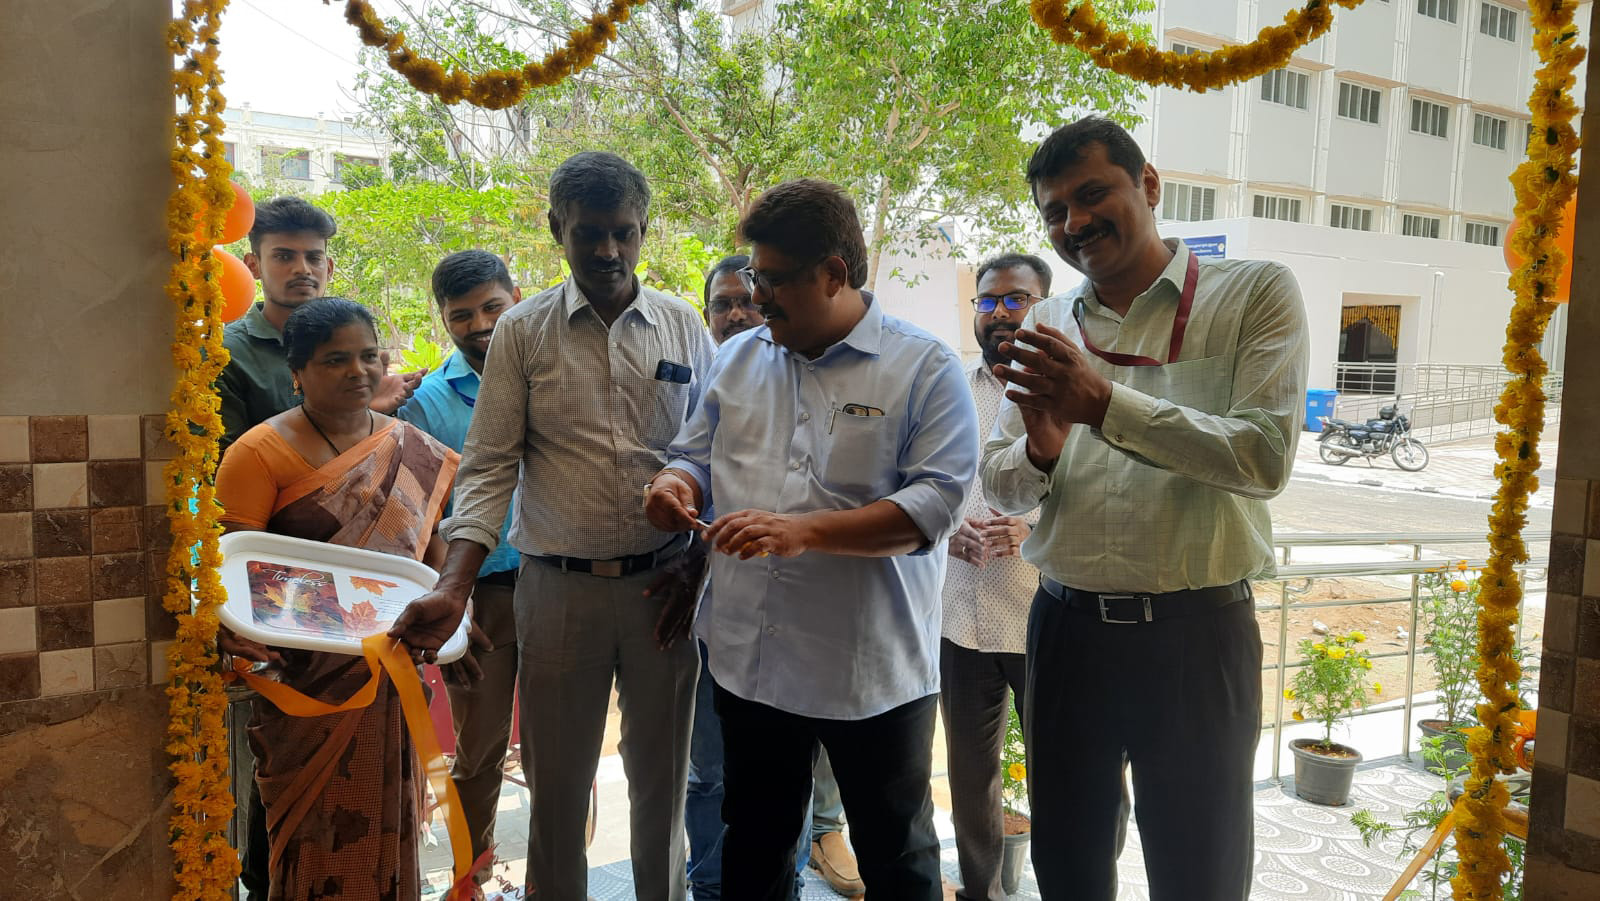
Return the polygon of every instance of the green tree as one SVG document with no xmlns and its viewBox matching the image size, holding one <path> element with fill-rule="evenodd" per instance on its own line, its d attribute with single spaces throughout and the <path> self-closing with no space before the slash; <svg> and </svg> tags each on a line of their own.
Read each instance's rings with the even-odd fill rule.
<svg viewBox="0 0 1600 901">
<path fill-rule="evenodd" d="M 369 122 L 383 127 L 420 159 L 416 171 L 449 171 L 457 184 L 513 181 L 540 186 L 554 163 L 576 149 L 611 148 L 630 158 L 650 176 L 660 199 L 652 219 L 674 233 L 692 231 L 709 247 L 732 248 L 737 222 L 759 191 L 787 178 L 810 175 L 838 180 L 855 196 L 873 240 L 872 281 L 885 248 L 910 241 L 933 253 L 941 225 L 956 220 L 977 236 L 973 253 L 1016 244 L 1037 231 L 1021 172 L 1039 129 L 1097 110 L 1131 124 L 1139 95 L 1132 82 L 1097 68 L 1079 52 L 1054 44 L 1029 21 L 1025 4 L 1013 0 L 903 0 L 871 5 L 849 0 L 788 0 L 757 27 L 735 31 L 716 3 L 681 0 L 641 6 L 597 65 L 554 89 L 536 91 L 513 109 L 492 114 L 461 105 L 452 109 L 413 92 L 370 51 L 363 95 Z M 494 6 L 468 0 L 449 11 L 422 12 L 403 22 L 413 43 L 440 59 L 473 69 L 516 64 L 564 37 L 577 16 L 564 0 L 516 0 Z M 1100 12 L 1110 23 L 1127 25 L 1149 0 L 1116 0 Z M 521 130 L 516 140 L 490 140 L 496 129 Z"/>
</svg>

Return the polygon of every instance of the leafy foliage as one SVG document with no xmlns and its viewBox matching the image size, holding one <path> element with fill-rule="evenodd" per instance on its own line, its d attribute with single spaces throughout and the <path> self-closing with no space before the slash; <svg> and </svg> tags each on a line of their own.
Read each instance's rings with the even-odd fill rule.
<svg viewBox="0 0 1600 901">
<path fill-rule="evenodd" d="M 1436 678 L 1437 696 L 1447 722 L 1453 726 L 1470 721 L 1473 709 L 1482 696 L 1477 684 L 1478 654 L 1477 650 L 1478 578 L 1461 571 L 1444 573 L 1429 573 L 1422 580 L 1429 593 L 1422 605 L 1427 627 L 1424 636 Z"/>
<path fill-rule="evenodd" d="M 1319 743 L 1324 748 L 1331 747 L 1335 722 L 1367 704 L 1366 676 L 1372 667 L 1367 652 L 1356 647 L 1365 642 L 1365 635 L 1359 630 L 1344 634 L 1330 633 L 1321 640 L 1302 639 L 1298 648 L 1304 662 L 1294 674 L 1291 688 L 1285 691 L 1285 698 L 1295 702 L 1294 718 L 1320 722 L 1323 726 L 1323 737 Z"/>
<path fill-rule="evenodd" d="M 929 253 L 949 252 L 948 225 L 958 220 L 975 238 L 967 253 L 1016 246 L 1037 230 L 1021 171 L 1041 127 L 1068 121 L 1092 110 L 1132 123 L 1139 95 L 1130 81 L 1097 68 L 1080 52 L 1056 46 L 1029 21 L 1026 6 L 1013 0 L 902 0 L 884 5 L 837 0 L 790 0 L 737 26 L 711 0 L 680 0 L 641 6 L 597 65 L 552 90 L 535 92 L 514 108 L 491 113 L 464 106 L 448 107 L 412 91 L 369 51 L 361 89 L 368 124 L 382 129 L 403 147 L 396 177 L 442 177 L 461 187 L 519 183 L 539 190 L 556 162 L 579 149 L 614 148 L 647 173 L 657 193 L 654 221 L 673 233 L 690 232 L 719 253 L 734 248 L 736 224 L 762 189 L 794 176 L 825 176 L 849 189 L 874 240 L 873 279 L 881 252 L 893 242 Z M 494 9 L 471 3 L 421 11 L 401 24 L 435 56 L 475 69 L 517 65 L 577 24 L 577 12 L 564 0 L 508 0 Z M 1099 11 L 1120 26 L 1151 6 L 1148 0 L 1114 0 Z"/>
<path fill-rule="evenodd" d="M 1028 799 L 1026 748 L 1020 721 L 1013 696 L 1012 703 L 1007 705 L 1009 716 L 1007 728 L 1001 751 L 1001 794 L 1004 809 L 1019 814 L 1027 815 L 1030 809 Z"/>
</svg>

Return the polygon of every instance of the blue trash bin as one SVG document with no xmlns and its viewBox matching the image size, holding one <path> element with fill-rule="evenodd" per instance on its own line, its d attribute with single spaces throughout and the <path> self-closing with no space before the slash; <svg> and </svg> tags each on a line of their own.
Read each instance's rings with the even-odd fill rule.
<svg viewBox="0 0 1600 901">
<path fill-rule="evenodd" d="M 1312 432 L 1322 432 L 1322 424 L 1317 417 L 1322 416 L 1333 417 L 1338 392 L 1335 390 L 1307 390 L 1305 416 L 1305 429 Z"/>
</svg>

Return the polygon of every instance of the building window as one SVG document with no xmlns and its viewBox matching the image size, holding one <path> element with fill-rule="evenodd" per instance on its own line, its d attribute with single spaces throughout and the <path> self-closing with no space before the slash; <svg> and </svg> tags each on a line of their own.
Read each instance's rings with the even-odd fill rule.
<svg viewBox="0 0 1600 901">
<path fill-rule="evenodd" d="M 1492 224 L 1472 222 L 1466 222 L 1465 227 L 1465 242 L 1493 246 L 1500 246 L 1500 226 Z"/>
<path fill-rule="evenodd" d="M 1309 78 L 1308 74 L 1282 69 L 1267 72 L 1261 79 L 1261 98 L 1266 101 L 1281 104 L 1299 109 L 1306 109 L 1308 104 L 1309 86 Z"/>
<path fill-rule="evenodd" d="M 1215 219 L 1215 188 L 1179 183 L 1168 182 L 1163 185 L 1162 218 L 1167 220 L 1186 221 L 1196 221 Z"/>
<path fill-rule="evenodd" d="M 1253 197 L 1253 216 L 1259 218 L 1277 219 L 1294 222 L 1300 222 L 1301 200 L 1295 198 L 1258 194 Z"/>
<path fill-rule="evenodd" d="M 310 180 L 310 151 L 265 148 L 261 150 L 262 172 L 264 176 L 304 180 Z"/>
<path fill-rule="evenodd" d="M 1346 82 L 1340 82 L 1339 89 L 1338 116 L 1375 124 L 1379 124 L 1380 94 L 1378 90 Z"/>
<path fill-rule="evenodd" d="M 341 154 L 334 154 L 334 161 L 333 182 L 343 184 L 349 167 L 363 167 L 375 169 L 379 167 L 380 163 L 378 159 L 366 157 L 352 156 Z"/>
<path fill-rule="evenodd" d="M 1458 0 L 1417 0 L 1417 9 L 1420 14 L 1452 23 L 1458 22 L 1457 6 Z"/>
<path fill-rule="evenodd" d="M 1367 231 L 1371 231 L 1372 209 L 1339 204 L 1330 204 L 1330 227 Z"/>
<path fill-rule="evenodd" d="M 1474 113 L 1473 143 L 1499 150 L 1505 150 L 1508 128 L 1509 122 L 1504 119 L 1479 113 Z"/>
<path fill-rule="evenodd" d="M 1201 48 L 1195 46 L 1177 42 L 1173 42 L 1171 46 L 1172 53 L 1179 55 L 1193 55 L 1202 52 Z"/>
<path fill-rule="evenodd" d="M 1517 38 L 1518 13 L 1511 9 L 1490 3 L 1481 3 L 1480 32 L 1492 36 L 1508 41 L 1515 42 Z"/>
<path fill-rule="evenodd" d="M 1411 131 L 1446 139 L 1448 132 L 1449 107 L 1416 98 L 1411 99 Z"/>
<path fill-rule="evenodd" d="M 1402 234 L 1408 236 L 1415 236 L 1433 238 L 1438 238 L 1440 234 L 1441 219 L 1434 217 L 1422 216 L 1408 213 L 1402 215 Z"/>
<path fill-rule="evenodd" d="M 224 142 L 223 146 L 224 150 L 224 158 L 230 167 L 237 168 L 236 155 L 236 144 L 233 142 Z"/>
</svg>

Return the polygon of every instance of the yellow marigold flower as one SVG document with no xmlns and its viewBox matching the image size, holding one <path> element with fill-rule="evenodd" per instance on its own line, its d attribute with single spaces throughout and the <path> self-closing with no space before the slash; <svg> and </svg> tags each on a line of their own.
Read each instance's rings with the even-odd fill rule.
<svg viewBox="0 0 1600 901">
<path fill-rule="evenodd" d="M 1467 582 L 1459 578 L 1451 581 L 1449 588 L 1454 592 L 1459 593 L 1467 592 L 1469 586 Z"/>
<path fill-rule="evenodd" d="M 1293 700 L 1295 697 L 1295 693 L 1292 688 L 1288 688 L 1283 691 L 1283 696 L 1285 700 Z"/>
<path fill-rule="evenodd" d="M 1382 694 L 1382 686 L 1381 682 L 1375 682 L 1372 686 L 1372 690 L 1374 694 Z"/>
<path fill-rule="evenodd" d="M 1373 667 L 1372 666 L 1370 659 L 1366 658 L 1361 658 L 1362 669 L 1369 670 Z"/>
<path fill-rule="evenodd" d="M 1329 650 L 1324 643 L 1319 642 L 1312 645 L 1313 650 L 1319 653 L 1325 653 Z"/>
<path fill-rule="evenodd" d="M 1302 711 L 1297 709 L 1293 711 L 1292 716 L 1295 721 L 1304 721 L 1305 719 L 1304 715 Z"/>
<path fill-rule="evenodd" d="M 1019 781 L 1023 781 L 1026 777 L 1026 770 L 1025 765 L 1019 762 L 1013 762 L 1008 768 L 1008 774 L 1012 780 Z"/>
<path fill-rule="evenodd" d="M 1363 642 L 1366 640 L 1366 636 L 1361 630 L 1356 630 L 1349 633 L 1350 640 L 1357 643 Z"/>
<path fill-rule="evenodd" d="M 1461 572 L 1466 572 L 1468 569 L 1468 565 L 1466 560 L 1461 560 L 1457 565 L 1457 570 Z"/>
<path fill-rule="evenodd" d="M 1347 650 L 1342 647 L 1335 647 L 1328 650 L 1328 656 L 1332 659 L 1337 660 L 1341 660 L 1345 658 L 1347 654 Z"/>
</svg>

